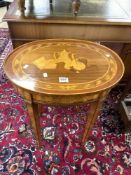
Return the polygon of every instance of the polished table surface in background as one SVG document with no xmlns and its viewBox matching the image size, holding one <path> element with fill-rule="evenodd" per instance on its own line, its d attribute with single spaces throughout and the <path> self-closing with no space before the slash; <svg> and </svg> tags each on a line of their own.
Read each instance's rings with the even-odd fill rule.
<svg viewBox="0 0 131 175">
<path fill-rule="evenodd" d="M 4 64 L 4 68 L 5 72 L 9 79 L 14 85 L 20 94 L 24 97 L 27 104 L 28 110 L 38 143 L 40 143 L 40 133 L 39 114 L 40 112 L 38 107 L 40 103 L 57 105 L 69 105 L 83 103 L 92 102 L 90 115 L 88 115 L 83 136 L 82 143 L 86 143 L 85 142 L 89 134 L 89 132 L 95 121 L 97 117 L 98 112 L 101 106 L 103 101 L 106 97 L 111 88 L 119 82 L 122 77 L 124 73 L 124 68 L 123 64 L 121 60 L 117 54 L 111 50 L 105 47 L 95 43 L 81 40 L 63 39 L 56 39 L 52 40 L 41 40 L 28 43 L 17 48 L 9 55 Z"/>
<path fill-rule="evenodd" d="M 53 19 L 57 20 L 62 19 L 72 20 L 75 22 L 79 21 L 84 22 L 88 20 L 108 22 L 125 22 L 125 20 L 130 23 L 131 19 L 131 11 L 130 7 L 131 5 L 131 1 L 129 0 L 81 0 L 80 7 L 78 13 L 77 18 L 78 19 L 74 18 L 74 14 L 72 12 L 72 0 L 62 0 L 64 1 L 58 0 L 52 0 L 52 3 L 50 3 L 50 0 L 43 0 L 45 1 L 39 0 L 25 0 L 25 6 L 24 4 L 25 10 L 21 14 L 18 5 L 19 5 L 18 1 L 24 2 L 24 0 L 19 0 L 17 1 L 15 0 L 14 4 L 18 7 L 13 8 L 13 7 L 10 9 L 4 19 L 11 20 L 14 18 L 19 21 L 19 18 L 27 19 L 27 18 L 32 20 L 36 18 L 36 19 L 41 20 L 49 20 Z M 56 21 L 59 22 L 63 23 L 66 21 Z"/>
<path fill-rule="evenodd" d="M 5 15 L 3 20 L 8 22 L 10 32 L 14 47 L 16 47 L 22 43 L 27 42 L 38 39 L 61 38 L 66 38 L 83 39 L 97 41 L 103 41 L 124 42 L 129 43 L 131 40 L 130 29 L 131 31 L 131 11 L 130 7 L 131 5 L 131 1 L 127 0 L 123 1 L 124 0 L 100 0 L 102 1 L 96 0 L 81 0 L 80 7 L 77 16 L 74 16 L 72 9 L 72 0 L 53 0 L 51 5 L 49 0 L 25 0 L 25 8 L 21 11 L 17 1 L 15 0 L 14 1 Z"/>
</svg>

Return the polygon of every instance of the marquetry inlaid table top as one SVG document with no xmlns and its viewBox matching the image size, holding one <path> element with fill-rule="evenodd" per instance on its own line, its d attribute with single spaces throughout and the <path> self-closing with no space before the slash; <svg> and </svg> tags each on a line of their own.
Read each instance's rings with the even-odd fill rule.
<svg viewBox="0 0 131 175">
<path fill-rule="evenodd" d="M 6 73 L 8 77 L 12 82 L 20 87 L 33 92 L 49 94 L 60 95 L 68 95 L 79 94 L 92 93 L 104 90 L 110 88 L 114 85 L 120 80 L 122 76 L 124 71 L 124 67 L 122 62 L 118 55 L 109 49 L 103 46 L 96 43 L 81 40 L 61 39 L 52 39 L 50 40 L 41 40 L 28 43 L 14 50 L 8 57 L 5 62 L 4 67 Z"/>
</svg>

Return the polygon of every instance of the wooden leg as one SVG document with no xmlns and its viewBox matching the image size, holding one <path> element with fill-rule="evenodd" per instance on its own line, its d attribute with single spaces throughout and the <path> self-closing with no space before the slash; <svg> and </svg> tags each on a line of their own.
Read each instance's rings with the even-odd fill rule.
<svg viewBox="0 0 131 175">
<path fill-rule="evenodd" d="M 23 12 L 25 9 L 25 0 L 18 0 L 18 7 L 21 12 Z"/>
<path fill-rule="evenodd" d="M 90 130 L 93 126 L 97 118 L 98 114 L 99 111 L 101 106 L 102 106 L 102 101 L 100 100 L 96 101 L 91 103 L 91 107 L 90 112 L 87 118 L 87 122 L 86 123 L 84 132 L 82 140 L 82 145 L 84 145 L 89 135 L 89 132 Z"/>
<path fill-rule="evenodd" d="M 31 123 L 33 130 L 34 133 L 38 144 L 38 146 L 40 146 L 41 140 L 40 124 L 39 115 L 40 117 L 39 113 L 40 115 L 39 109 L 39 105 L 34 103 L 27 103 L 27 107 L 29 114 L 31 122 Z"/>
</svg>

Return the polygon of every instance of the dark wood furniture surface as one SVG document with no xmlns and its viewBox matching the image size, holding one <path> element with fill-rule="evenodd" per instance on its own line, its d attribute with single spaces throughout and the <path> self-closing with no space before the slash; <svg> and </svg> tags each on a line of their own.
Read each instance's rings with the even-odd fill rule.
<svg viewBox="0 0 131 175">
<path fill-rule="evenodd" d="M 12 3 L 11 7 L 6 14 L 3 20 L 8 22 L 11 34 L 13 41 L 18 40 L 22 42 L 22 40 L 30 40 L 50 38 L 73 38 L 90 40 L 99 41 L 126 41 L 126 42 L 131 40 L 130 32 L 131 18 L 131 11 L 129 7 L 131 6 L 131 2 L 126 0 L 123 3 L 123 0 L 108 0 L 97 1 L 85 0 L 81 0 L 81 4 L 79 12 L 76 18 L 72 12 L 71 0 L 54 0 L 51 5 L 48 0 L 43 1 L 39 0 L 29 0 L 25 2 L 25 10 L 21 13 L 18 6 L 18 1 L 14 0 L 14 3 Z"/>
<path fill-rule="evenodd" d="M 127 79 L 131 71 L 130 67 L 131 63 L 131 8 L 131 1 L 127 0 L 101 0 L 103 1 L 81 0 L 80 7 L 77 16 L 74 16 L 72 9 L 72 0 L 52 0 L 52 4 L 50 0 L 29 0 L 25 1 L 25 9 L 21 12 L 17 2 L 24 2 L 24 0 L 14 0 L 8 11 L 4 17 L 2 21 L 7 21 L 9 28 L 14 48 L 24 43 L 39 39 L 60 38 L 68 38 L 81 39 L 95 41 L 99 42 L 114 50 L 119 54 L 123 61 L 125 66 L 125 73 L 124 78 Z"/>
<path fill-rule="evenodd" d="M 103 101 L 106 97 L 111 88 L 119 82 L 122 77 L 124 73 L 124 66 L 121 60 L 117 54 L 109 49 L 93 42 L 87 42 L 82 40 L 62 39 L 52 39 L 50 40 L 41 40 L 28 43 L 17 48 L 9 55 L 4 64 L 4 69 L 6 74 L 18 91 L 25 99 L 31 119 L 32 125 L 34 129 L 37 141 L 40 143 L 40 135 L 39 112 L 38 104 L 42 103 L 46 104 L 65 105 L 69 105 L 77 103 L 83 103 L 92 102 L 89 116 L 87 117 L 87 121 L 84 132 L 82 140 L 83 145 L 88 137 L 89 132 L 93 125 L 96 120 L 98 112 L 101 106 Z"/>
</svg>

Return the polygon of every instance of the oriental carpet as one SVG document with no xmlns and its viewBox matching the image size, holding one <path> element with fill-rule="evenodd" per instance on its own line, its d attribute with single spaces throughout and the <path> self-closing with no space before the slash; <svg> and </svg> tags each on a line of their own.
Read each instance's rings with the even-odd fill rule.
<svg viewBox="0 0 131 175">
<path fill-rule="evenodd" d="M 119 114 L 114 110 L 121 91 L 119 88 L 113 89 L 106 100 L 103 107 L 93 128 L 90 132 L 90 136 L 85 145 L 86 152 L 83 152 L 80 146 L 82 133 L 84 129 L 83 127 L 86 120 L 86 115 L 88 118 L 88 113 L 90 106 L 89 104 L 83 105 L 77 105 L 65 107 L 59 107 L 43 105 L 41 108 L 41 118 L 40 118 L 42 138 L 43 138 L 42 145 L 43 145 L 41 149 L 37 149 L 36 143 L 29 120 L 29 116 L 27 110 L 26 105 L 23 99 L 14 89 L 6 77 L 3 71 L 3 62 L 12 49 L 10 38 L 9 40 L 8 30 L 0 29 L 0 102 L 0 175 L 131 175 L 131 133 L 123 133 L 124 125 L 120 118 Z"/>
</svg>

